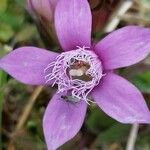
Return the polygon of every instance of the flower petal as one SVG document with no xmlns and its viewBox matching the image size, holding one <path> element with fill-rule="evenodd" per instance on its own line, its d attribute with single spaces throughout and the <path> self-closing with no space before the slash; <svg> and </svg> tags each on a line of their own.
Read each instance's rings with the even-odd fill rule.
<svg viewBox="0 0 150 150">
<path fill-rule="evenodd" d="M 26 84 L 39 85 L 45 84 L 45 79 L 44 70 L 47 66 L 50 63 L 56 58 L 58 54 L 53 52 L 47 51 L 43 49 L 34 47 L 21 47 L 23 48 L 19 48 L 13 51 L 7 55 L 0 59 L 0 68 L 4 70 L 9 74 L 15 78 L 17 80 Z"/>
<path fill-rule="evenodd" d="M 91 45 L 91 21 L 91 13 L 89 5 L 87 1 L 87 0 L 62 0 L 57 3 L 55 15 L 55 25 L 58 37 L 59 40 L 61 45 L 64 50 L 72 50 L 76 48 L 76 46 L 85 46 L 90 47 Z"/>
<path fill-rule="evenodd" d="M 150 123 L 150 112 L 148 109 L 143 97 L 138 89 L 126 80 L 119 76 L 112 73 L 108 73 L 103 79 L 97 87 L 92 91 L 92 95 L 95 100 L 100 108 L 106 113 L 113 118 L 120 122 L 125 123 Z"/>
<path fill-rule="evenodd" d="M 138 62 L 145 58 L 150 52 L 150 29 L 136 26 L 128 26 L 123 28 L 122 28 L 111 33 L 105 38 L 101 41 L 95 46 L 95 50 L 100 57 L 103 62 L 103 65 L 105 69 L 113 69 L 122 67 L 129 66 Z"/>
<path fill-rule="evenodd" d="M 85 117 L 87 106 L 87 105 L 84 100 L 77 103 L 74 103 L 68 102 L 61 98 L 62 95 L 57 93 L 56 93 L 52 99 L 49 103 L 46 109 L 43 120 L 43 124 L 44 134 L 48 148 L 48 150 L 54 150 L 58 148 L 58 147 L 62 145 L 66 142 L 74 137 L 80 129 L 83 123 Z"/>
</svg>

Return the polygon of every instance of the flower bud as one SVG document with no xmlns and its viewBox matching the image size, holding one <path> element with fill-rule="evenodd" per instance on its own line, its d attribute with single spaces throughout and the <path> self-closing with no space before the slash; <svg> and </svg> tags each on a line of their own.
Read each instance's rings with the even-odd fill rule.
<svg viewBox="0 0 150 150">
<path fill-rule="evenodd" d="M 58 43 L 54 27 L 54 13 L 56 5 L 58 0 L 27 0 L 27 9 L 34 20 L 36 24 L 37 28 L 44 43 L 47 48 L 55 48 Z"/>
<path fill-rule="evenodd" d="M 54 12 L 57 1 L 58 0 L 28 0 L 27 3 L 29 11 L 33 13 L 38 16 L 43 17 L 41 18 L 45 19 L 51 23 L 53 20 L 54 16 Z"/>
</svg>

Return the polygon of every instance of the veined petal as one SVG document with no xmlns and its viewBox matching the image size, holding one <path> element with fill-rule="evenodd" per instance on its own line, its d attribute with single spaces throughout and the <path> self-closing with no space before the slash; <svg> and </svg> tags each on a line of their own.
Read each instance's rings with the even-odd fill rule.
<svg viewBox="0 0 150 150">
<path fill-rule="evenodd" d="M 45 78 L 44 69 L 46 68 L 48 64 L 52 62 L 58 55 L 57 53 L 51 52 L 40 48 L 32 47 L 21 47 L 23 48 L 19 48 L 13 51 L 7 55 L 0 59 L 0 68 L 2 69 L 12 76 L 17 80 L 26 84 L 38 85 L 42 85 L 46 83 Z"/>
<path fill-rule="evenodd" d="M 138 62 L 145 58 L 150 52 L 150 29 L 136 26 L 129 26 L 122 28 L 111 33 L 107 36 L 95 46 L 95 50 L 100 57 L 103 62 L 103 65 L 105 69 L 113 69 L 122 67 L 129 66 Z"/>
<path fill-rule="evenodd" d="M 43 120 L 43 124 L 44 134 L 48 148 L 48 150 L 55 150 L 66 142 L 71 139 L 77 134 L 81 127 L 83 123 L 85 117 L 87 106 L 86 102 L 85 101 L 81 101 L 77 103 L 69 102 L 66 101 L 62 98 L 60 97 L 63 95 L 56 93 L 53 97 L 51 101 L 49 103 L 46 109 Z"/>
<path fill-rule="evenodd" d="M 91 17 L 91 13 L 89 5 L 87 1 L 88 0 L 60 0 L 57 4 L 56 8 L 55 17 L 55 25 L 57 33 L 58 38 L 61 45 L 64 50 L 71 50 L 75 48 L 78 46 L 82 47 L 85 46 L 90 47 L 91 45 L 91 23 L 92 25 Z"/>
<path fill-rule="evenodd" d="M 108 73 L 101 81 L 99 85 L 92 91 L 92 95 L 94 99 L 97 103 L 100 108 L 107 114 L 118 121 L 124 123 L 150 123 L 150 112 L 146 104 L 142 95 L 138 89 L 126 80 L 119 76 L 112 73 Z"/>
</svg>

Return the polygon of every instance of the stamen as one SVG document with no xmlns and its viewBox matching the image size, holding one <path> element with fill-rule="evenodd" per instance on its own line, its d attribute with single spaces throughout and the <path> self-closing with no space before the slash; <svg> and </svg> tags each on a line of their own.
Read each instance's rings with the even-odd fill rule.
<svg viewBox="0 0 150 150">
<path fill-rule="evenodd" d="M 79 47 L 78 45 L 76 50 L 74 50 L 62 53 L 57 57 L 55 61 L 51 63 L 45 68 L 44 72 L 46 73 L 45 77 L 46 81 L 46 83 L 49 83 L 49 81 L 54 80 L 53 85 L 58 83 L 58 92 L 71 91 L 71 95 L 73 99 L 84 100 L 89 104 L 90 99 L 89 101 L 87 98 L 88 95 L 95 86 L 98 85 L 101 78 L 103 76 L 101 63 L 96 54 L 92 51 L 86 49 L 89 49 L 89 47 Z"/>
</svg>

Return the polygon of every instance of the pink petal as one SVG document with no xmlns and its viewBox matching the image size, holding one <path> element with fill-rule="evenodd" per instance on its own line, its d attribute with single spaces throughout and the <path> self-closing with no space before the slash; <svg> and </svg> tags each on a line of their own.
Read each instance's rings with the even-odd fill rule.
<svg viewBox="0 0 150 150">
<path fill-rule="evenodd" d="M 58 37 L 59 40 L 61 45 L 64 50 L 71 50 L 76 48 L 76 46 L 86 46 L 90 47 L 91 45 L 91 13 L 89 5 L 87 1 L 88 0 L 60 0 L 57 4 L 56 8 L 55 17 L 55 25 Z"/>
<path fill-rule="evenodd" d="M 103 62 L 103 65 L 105 69 L 113 69 L 122 67 L 129 66 L 138 62 L 145 58 L 150 52 L 150 29 L 136 26 L 128 26 L 123 28 L 122 28 L 111 33 L 105 38 L 101 41 L 95 46 L 95 50 L 100 57 Z"/>
<path fill-rule="evenodd" d="M 146 104 L 142 95 L 138 89 L 129 82 L 121 77 L 112 73 L 108 73 L 103 79 L 97 87 L 92 91 L 92 95 L 95 100 L 100 108 L 107 114 L 118 121 L 124 123 L 150 123 L 150 112 Z"/>
<path fill-rule="evenodd" d="M 45 79 L 44 69 L 46 68 L 48 64 L 52 62 L 58 55 L 57 53 L 51 52 L 40 48 L 32 47 L 23 47 L 15 50 L 10 53 L 2 58 L 1 60 L 0 58 L 0 68 L 2 69 L 12 76 L 17 80 L 26 84 L 38 85 L 45 84 L 46 80 Z"/>
<path fill-rule="evenodd" d="M 43 120 L 43 124 L 44 134 L 46 141 L 48 149 L 49 150 L 55 150 L 66 142 L 71 139 L 77 134 L 81 127 L 83 123 L 85 117 L 87 106 L 86 102 L 85 101 L 81 101 L 77 103 L 66 102 L 65 100 L 61 98 L 61 94 L 55 94 L 52 99 L 49 103 L 46 109 Z"/>
</svg>

